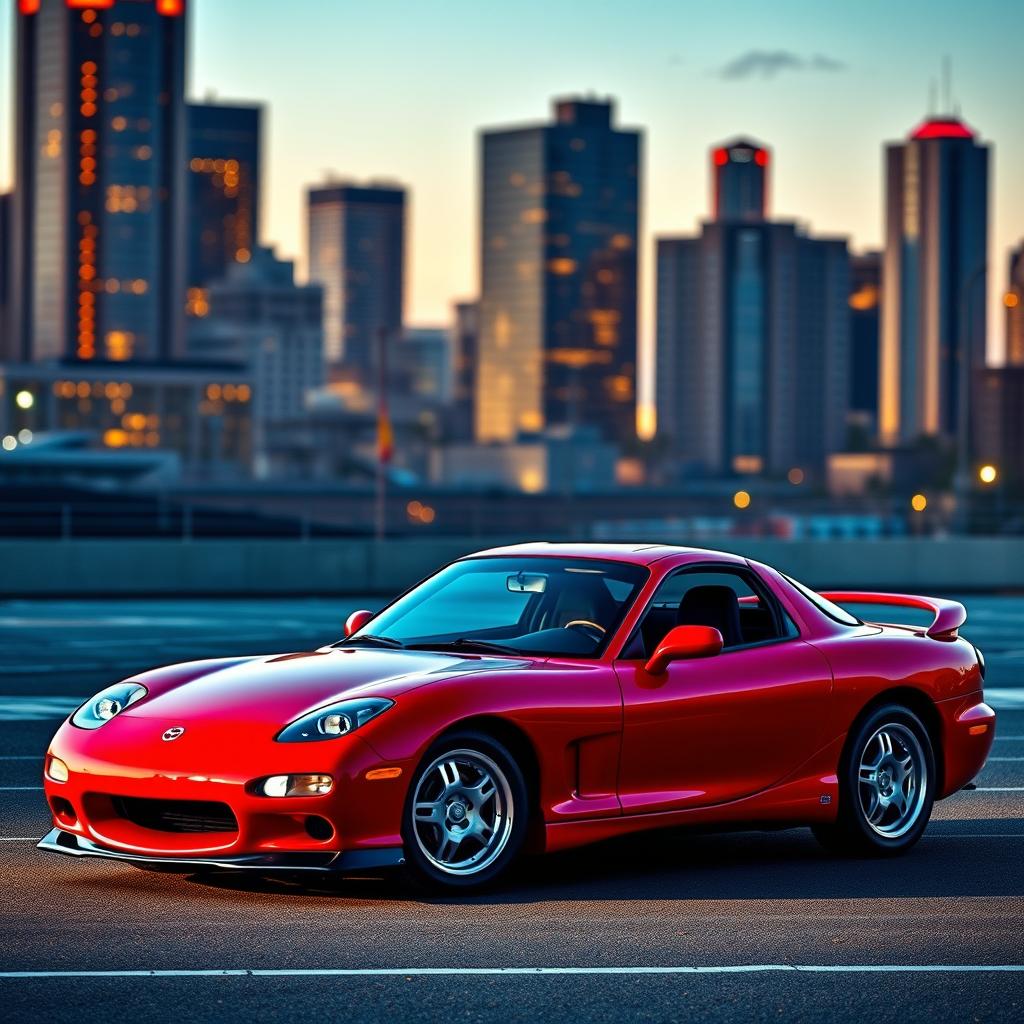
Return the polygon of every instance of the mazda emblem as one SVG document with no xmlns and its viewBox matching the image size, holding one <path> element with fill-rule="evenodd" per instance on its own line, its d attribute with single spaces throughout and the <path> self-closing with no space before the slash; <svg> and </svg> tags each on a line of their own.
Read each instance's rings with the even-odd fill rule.
<svg viewBox="0 0 1024 1024">
<path fill-rule="evenodd" d="M 185 731 L 184 727 L 176 726 L 167 729 L 162 735 L 162 739 L 165 741 L 173 741 L 180 737 Z"/>
</svg>

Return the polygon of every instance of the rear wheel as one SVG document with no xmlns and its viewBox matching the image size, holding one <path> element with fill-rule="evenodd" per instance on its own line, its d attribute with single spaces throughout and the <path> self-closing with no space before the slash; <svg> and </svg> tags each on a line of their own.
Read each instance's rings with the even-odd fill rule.
<svg viewBox="0 0 1024 1024">
<path fill-rule="evenodd" d="M 931 739 L 921 720 L 906 706 L 889 704 L 874 711 L 858 726 L 846 748 L 839 775 L 840 786 L 838 818 L 833 825 L 813 827 L 814 834 L 828 848 L 844 853 L 878 855 L 892 855 L 904 852 L 916 843 L 926 827 L 933 805 L 936 777 L 935 760 Z"/>
<path fill-rule="evenodd" d="M 444 737 L 429 750 L 410 786 L 403 822 L 406 863 L 415 881 L 430 887 L 465 890 L 488 884 L 507 870 L 521 849 L 526 831 L 528 811 L 527 789 L 523 774 L 513 756 L 501 743 L 483 733 L 465 732 Z"/>
</svg>

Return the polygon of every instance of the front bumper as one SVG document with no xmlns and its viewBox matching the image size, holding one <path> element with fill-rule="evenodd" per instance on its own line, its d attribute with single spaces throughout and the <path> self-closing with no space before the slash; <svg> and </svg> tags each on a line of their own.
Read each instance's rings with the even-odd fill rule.
<svg viewBox="0 0 1024 1024">
<path fill-rule="evenodd" d="M 78 857 L 94 857 L 124 861 L 143 867 L 179 867 L 183 869 L 243 869 L 261 871 L 299 871 L 343 873 L 358 873 L 363 871 L 397 867 L 405 864 L 403 848 L 396 847 L 340 851 L 304 852 L 282 852 L 199 857 L 154 856 L 107 848 L 85 837 L 54 827 L 38 844 L 38 849 Z"/>
</svg>

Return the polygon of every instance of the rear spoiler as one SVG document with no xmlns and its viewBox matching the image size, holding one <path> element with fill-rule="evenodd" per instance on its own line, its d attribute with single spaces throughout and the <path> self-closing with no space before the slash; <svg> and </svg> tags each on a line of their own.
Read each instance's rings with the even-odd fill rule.
<svg viewBox="0 0 1024 1024">
<path fill-rule="evenodd" d="M 847 591 L 840 592 L 822 592 L 821 597 L 841 605 L 846 603 L 883 605 L 918 609 L 931 612 L 935 618 L 926 631 L 926 635 L 934 639 L 947 641 L 957 639 L 959 627 L 965 623 L 967 616 L 965 607 L 958 602 L 945 599 L 902 594 Z"/>
</svg>

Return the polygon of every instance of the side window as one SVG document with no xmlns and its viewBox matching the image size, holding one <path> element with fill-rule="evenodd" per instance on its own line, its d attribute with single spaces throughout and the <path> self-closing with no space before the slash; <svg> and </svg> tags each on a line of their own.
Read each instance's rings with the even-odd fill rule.
<svg viewBox="0 0 1024 1024">
<path fill-rule="evenodd" d="M 722 634 L 726 649 L 794 637 L 798 633 L 792 621 L 764 587 L 744 572 L 684 570 L 666 579 L 656 592 L 640 625 L 624 652 L 624 657 L 648 657 L 670 629 L 677 625 L 708 625 L 718 629 Z"/>
</svg>

